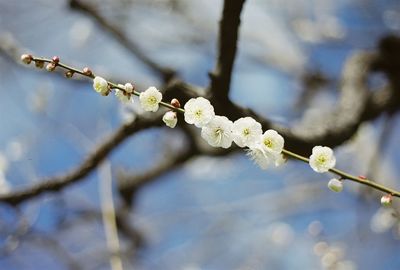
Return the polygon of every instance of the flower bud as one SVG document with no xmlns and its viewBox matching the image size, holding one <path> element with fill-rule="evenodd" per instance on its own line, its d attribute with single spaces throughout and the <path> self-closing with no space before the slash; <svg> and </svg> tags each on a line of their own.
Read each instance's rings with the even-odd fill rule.
<svg viewBox="0 0 400 270">
<path fill-rule="evenodd" d="M 343 189 L 343 185 L 342 181 L 336 178 L 332 178 L 328 183 L 328 188 L 332 191 L 337 192 L 341 192 Z"/>
<path fill-rule="evenodd" d="M 43 68 L 44 66 L 44 62 L 40 60 L 36 60 L 35 62 L 35 66 L 38 68 Z"/>
<path fill-rule="evenodd" d="M 175 98 L 171 100 L 170 104 L 176 108 L 180 108 L 181 107 L 180 103 L 178 99 Z"/>
<path fill-rule="evenodd" d="M 60 59 L 59 58 L 58 56 L 53 56 L 52 59 L 53 63 L 58 64 Z"/>
<path fill-rule="evenodd" d="M 30 64 L 33 58 L 32 55 L 28 54 L 22 54 L 21 57 L 21 61 L 26 64 Z"/>
<path fill-rule="evenodd" d="M 390 206 L 392 202 L 392 195 L 388 194 L 390 195 L 385 195 L 381 197 L 381 205 L 384 206 Z"/>
<path fill-rule="evenodd" d="M 72 71 L 68 71 L 65 73 L 65 77 L 67 78 L 71 78 L 73 76 L 74 72 Z"/>
<path fill-rule="evenodd" d="M 50 72 L 55 70 L 56 66 L 56 64 L 52 62 L 50 64 L 49 62 L 46 66 L 46 70 Z"/>
<path fill-rule="evenodd" d="M 125 87 L 125 91 L 128 93 L 132 93 L 134 89 L 134 86 L 130 83 L 126 83 L 124 87 Z"/>
<path fill-rule="evenodd" d="M 88 76 L 92 76 L 93 74 L 91 70 L 87 67 L 86 66 L 83 70 L 84 75 Z"/>
<path fill-rule="evenodd" d="M 168 127 L 173 128 L 176 126 L 177 122 L 177 117 L 176 113 L 177 112 L 169 111 L 165 113 L 162 120 Z"/>
</svg>

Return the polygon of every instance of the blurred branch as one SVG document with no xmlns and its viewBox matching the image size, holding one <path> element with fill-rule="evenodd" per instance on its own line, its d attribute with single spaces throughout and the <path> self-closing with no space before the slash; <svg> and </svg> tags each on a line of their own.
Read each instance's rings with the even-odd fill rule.
<svg viewBox="0 0 400 270">
<path fill-rule="evenodd" d="M 106 31 L 110 33 L 123 46 L 137 58 L 141 61 L 155 73 L 163 78 L 166 83 L 175 76 L 176 72 L 172 69 L 161 66 L 148 56 L 146 54 L 135 42 L 130 39 L 118 28 L 101 15 L 96 9 L 80 0 L 70 0 L 69 3 L 70 7 L 87 15 L 93 19 L 97 23 Z"/>
<path fill-rule="evenodd" d="M 90 174 L 112 151 L 131 135 L 144 129 L 155 126 L 161 125 L 161 117 L 157 117 L 152 119 L 139 119 L 123 125 L 114 133 L 102 143 L 76 168 L 64 175 L 51 178 L 35 183 L 28 187 L 2 195 L 0 197 L 0 202 L 3 202 L 14 205 L 18 204 L 24 201 L 42 194 L 46 192 L 53 192 L 58 191 L 69 185 L 74 183 Z"/>
<path fill-rule="evenodd" d="M 386 112 L 393 112 L 400 109 L 400 99 L 396 98 L 398 95 L 398 88 L 390 80 L 390 84 L 376 92 L 371 93 L 367 85 L 367 81 L 369 73 L 374 67 L 376 63 L 380 59 L 381 55 L 364 52 L 359 52 L 348 58 L 343 71 L 342 82 L 340 99 L 332 112 L 320 116 L 319 121 L 311 123 L 304 122 L 296 126 L 287 127 L 273 122 L 251 110 L 240 106 L 231 102 L 224 104 L 224 108 L 233 119 L 247 116 L 251 116 L 261 123 L 264 129 L 276 129 L 285 139 L 285 146 L 292 151 L 305 155 L 309 155 L 313 146 L 318 145 L 324 145 L 333 147 L 341 144 L 352 137 L 358 129 L 361 123 L 375 118 Z"/>
<path fill-rule="evenodd" d="M 80 265 L 57 240 L 46 234 L 40 234 L 35 232 L 31 232 L 31 233 L 25 236 L 25 238 L 38 242 L 42 244 L 41 246 L 46 248 L 51 252 L 55 253 L 58 257 L 64 261 L 68 268 L 68 269 L 72 269 L 77 270 L 83 269 Z"/>
<path fill-rule="evenodd" d="M 217 99 L 223 101 L 228 99 L 233 66 L 236 55 L 238 36 L 240 21 L 240 16 L 245 0 L 237 0 L 233 1 L 229 0 L 225 0 L 224 3 L 222 16 L 219 29 L 218 52 L 217 62 L 213 72 L 210 75 L 211 81 L 210 90 Z"/>
<path fill-rule="evenodd" d="M 198 141 L 203 139 L 199 137 L 197 130 L 192 129 L 182 121 L 180 121 L 179 126 L 188 141 L 188 145 L 185 146 L 183 151 L 173 155 L 169 154 L 171 152 L 177 152 L 175 151 L 170 151 L 165 155 L 165 159 L 157 163 L 158 164 L 146 172 L 139 174 L 129 174 L 122 172 L 119 173 L 118 180 L 118 189 L 126 205 L 129 206 L 137 191 L 144 186 L 156 180 L 161 176 L 180 167 L 192 159 L 197 156 L 226 156 L 231 153 L 240 149 L 240 148 L 232 146 L 230 149 L 219 149 L 207 147 L 202 147 Z"/>
<path fill-rule="evenodd" d="M 108 162 L 104 162 L 104 164 L 98 168 L 100 181 L 99 190 L 101 202 L 101 206 L 102 216 L 104 227 L 107 245 L 107 247 L 110 253 L 109 255 L 110 265 L 112 270 L 122 270 L 123 266 L 122 261 L 120 255 L 120 245 L 119 241 L 115 210 L 114 205 L 112 190 L 112 181 L 111 164 Z"/>
<path fill-rule="evenodd" d="M 178 168 L 185 163 L 195 156 L 197 153 L 196 149 L 188 148 L 181 153 L 177 154 L 173 156 L 169 155 L 161 162 L 157 163 L 157 165 L 148 171 L 144 173 L 136 175 L 129 175 L 121 173 L 118 177 L 118 187 L 119 191 L 125 202 L 125 203 L 129 205 L 133 196 L 140 188 L 149 183 L 152 182 L 160 176 L 166 173 Z"/>
</svg>

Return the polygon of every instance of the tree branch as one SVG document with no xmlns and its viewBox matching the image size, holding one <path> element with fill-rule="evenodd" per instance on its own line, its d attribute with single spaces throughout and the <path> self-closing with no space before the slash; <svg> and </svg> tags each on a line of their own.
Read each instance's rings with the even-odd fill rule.
<svg viewBox="0 0 400 270">
<path fill-rule="evenodd" d="M 87 15 L 88 15 L 106 31 L 110 33 L 115 39 L 138 59 L 144 63 L 148 67 L 157 75 L 162 77 L 166 83 L 175 76 L 176 72 L 172 69 L 161 66 L 152 59 L 146 55 L 140 47 L 136 43 L 131 40 L 119 29 L 104 18 L 96 9 L 80 0 L 70 0 L 69 3 L 70 7 Z"/>
<path fill-rule="evenodd" d="M 72 184 L 89 175 L 109 154 L 127 138 L 134 133 L 153 126 L 157 126 L 161 124 L 161 118 L 158 117 L 151 120 L 147 119 L 138 119 L 135 121 L 123 125 L 113 134 L 100 145 L 76 168 L 64 175 L 53 177 L 43 181 L 36 183 L 31 186 L 20 189 L 0 196 L 0 202 L 4 202 L 9 204 L 16 205 L 22 202 L 47 192 L 53 192 L 58 191 Z"/>
<path fill-rule="evenodd" d="M 213 72 L 209 74 L 211 79 L 210 90 L 215 97 L 220 100 L 227 100 L 230 88 L 231 76 L 235 58 L 236 58 L 237 42 L 240 23 L 240 16 L 245 0 L 225 0 L 224 3 L 222 17 L 220 22 L 218 46 L 218 57 L 216 65 Z"/>
<path fill-rule="evenodd" d="M 280 133 L 285 139 L 285 146 L 292 151 L 305 155 L 309 155 L 313 146 L 318 145 L 324 145 L 333 147 L 341 144 L 351 138 L 358 129 L 361 123 L 375 118 L 385 112 L 392 111 L 396 111 L 400 109 L 400 103 L 395 86 L 392 82 L 379 91 L 373 92 L 369 91 L 367 80 L 369 73 L 379 59 L 380 55 L 364 52 L 358 52 L 348 59 L 345 65 L 342 78 L 341 93 L 339 101 L 333 111 L 320 116 L 317 122 L 308 123 L 304 122 L 296 126 L 289 127 L 274 123 L 266 118 L 261 116 L 250 109 L 242 107 L 229 101 L 219 105 L 221 106 L 230 119 L 236 119 L 241 117 L 250 116 L 254 118 L 261 123 L 264 129 L 274 129 Z"/>
</svg>

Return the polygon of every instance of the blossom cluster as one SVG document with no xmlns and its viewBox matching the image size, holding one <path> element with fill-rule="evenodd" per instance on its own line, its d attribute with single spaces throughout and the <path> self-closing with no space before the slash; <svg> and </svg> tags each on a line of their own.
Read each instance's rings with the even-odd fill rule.
<svg viewBox="0 0 400 270">
<path fill-rule="evenodd" d="M 284 149 L 284 139 L 277 131 L 270 129 L 263 133 L 261 124 L 251 117 L 243 117 L 233 122 L 224 116 L 215 115 L 214 108 L 208 100 L 202 97 L 192 98 L 184 105 L 184 109 L 181 109 L 180 102 L 175 98 L 171 100 L 170 105 L 162 101 L 162 93 L 155 87 L 150 87 L 146 90 L 142 92 L 136 92 L 133 85 L 130 83 L 116 85 L 99 76 L 95 76 L 91 70 L 87 67 L 80 71 L 76 69 L 70 68 L 60 63 L 60 59 L 57 55 L 50 59 L 36 58 L 29 54 L 22 54 L 21 61 L 27 65 L 34 61 L 36 68 L 43 68 L 45 63 L 47 63 L 46 70 L 53 71 L 59 66 L 66 70 L 65 77 L 70 78 L 76 73 L 93 78 L 93 87 L 95 91 L 106 97 L 113 89 L 117 98 L 123 103 L 133 102 L 133 95 L 139 96 L 140 105 L 143 110 L 149 112 L 154 112 L 158 111 L 160 104 L 171 109 L 164 114 L 162 120 L 168 127 L 173 128 L 177 125 L 178 120 L 177 116 L 177 112 L 184 112 L 185 123 L 192 124 L 201 129 L 201 137 L 208 142 L 211 147 L 230 148 L 233 142 L 239 147 L 245 148 L 251 159 L 263 169 L 267 169 L 271 163 L 278 167 L 286 161 L 284 154 L 306 161 L 315 172 L 322 173 L 330 171 L 338 175 L 346 175 L 335 169 L 336 159 L 331 148 L 324 146 L 315 146 L 312 150 L 311 156 L 307 159 Z M 328 188 L 335 192 L 339 192 L 343 190 L 343 178 L 332 178 L 328 183 Z M 398 194 L 395 192 L 390 192 L 381 198 L 381 205 L 386 206 L 391 205 L 393 196 Z M 350 175 L 349 179 L 372 186 L 372 182 L 363 176 L 354 177 Z"/>
<path fill-rule="evenodd" d="M 248 154 L 253 161 L 263 169 L 267 169 L 272 164 L 278 166 L 285 162 L 285 158 L 282 154 L 284 147 L 284 139 L 277 131 L 270 129 L 263 132 L 261 124 L 251 117 L 242 117 L 233 122 L 224 116 L 215 115 L 214 109 L 209 100 L 203 97 L 197 97 L 189 100 L 184 106 L 184 118 L 186 123 L 191 124 L 201 129 L 201 136 L 210 146 L 214 147 L 229 148 L 234 142 L 238 147 L 245 148 Z M 330 147 L 315 146 L 309 160 L 309 164 L 314 171 L 321 173 L 326 172 L 335 166 L 336 160 Z M 144 111 L 155 112 L 159 109 L 159 105 L 162 100 L 162 93 L 155 87 L 150 87 L 139 94 L 140 106 Z M 125 85 L 119 85 L 114 94 L 123 102 L 127 102 L 131 100 L 131 95 L 134 89 L 130 83 Z M 110 90 L 110 86 L 106 80 L 96 75 L 93 81 L 93 88 L 99 93 L 106 96 Z M 170 128 L 174 128 L 177 123 L 177 116 L 175 111 L 169 111 L 164 114 L 163 119 L 164 123 Z M 179 101 L 175 100 L 170 104 L 178 103 L 178 107 L 180 106 Z"/>
<path fill-rule="evenodd" d="M 209 100 L 203 97 L 197 97 L 189 100 L 184 106 L 184 119 L 186 123 L 191 124 L 201 129 L 201 136 L 210 146 L 214 147 L 229 148 L 234 143 L 239 147 L 246 149 L 247 153 L 250 157 L 260 168 L 265 170 L 272 164 L 276 166 L 283 164 L 286 160 L 282 153 L 284 150 L 284 139 L 276 130 L 270 129 L 263 132 L 261 124 L 251 117 L 242 117 L 233 122 L 224 116 L 215 115 L 214 109 Z M 336 165 L 336 159 L 332 149 L 326 146 L 316 146 L 312 149 L 312 153 L 308 160 L 310 166 L 316 173 L 324 173 L 330 171 Z M 159 105 L 162 100 L 162 93 L 155 87 L 149 87 L 148 89 L 138 94 L 141 108 L 145 111 L 151 112 L 155 112 L 159 109 Z M 132 84 L 119 85 L 114 94 L 124 103 L 132 101 L 131 97 L 134 93 Z M 103 95 L 107 95 L 110 91 L 110 84 L 104 79 L 98 76 L 93 79 L 93 86 L 94 90 Z M 177 125 L 178 118 L 175 110 L 170 110 L 165 113 L 162 120 L 168 127 L 173 128 Z M 328 188 L 335 192 L 341 192 L 343 189 L 343 179 L 332 178 L 328 183 Z M 381 198 L 381 204 L 387 206 L 391 204 L 392 199 L 391 195 L 386 195 Z M 170 104 L 176 108 L 180 108 L 180 104 L 177 99 L 173 99 Z"/>
</svg>

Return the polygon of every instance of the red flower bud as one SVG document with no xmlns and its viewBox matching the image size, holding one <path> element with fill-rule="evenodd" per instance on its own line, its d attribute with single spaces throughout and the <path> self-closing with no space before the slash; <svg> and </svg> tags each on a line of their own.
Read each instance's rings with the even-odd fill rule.
<svg viewBox="0 0 400 270">
<path fill-rule="evenodd" d="M 181 107 L 180 103 L 178 99 L 175 98 L 171 100 L 170 104 L 176 108 L 180 108 Z"/>
<path fill-rule="evenodd" d="M 53 56 L 52 59 L 53 63 L 58 64 L 60 60 L 61 59 L 57 56 Z"/>
</svg>

